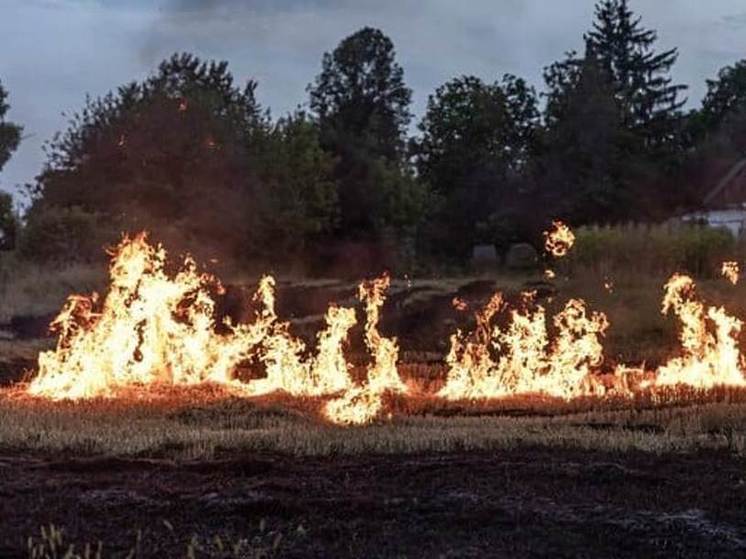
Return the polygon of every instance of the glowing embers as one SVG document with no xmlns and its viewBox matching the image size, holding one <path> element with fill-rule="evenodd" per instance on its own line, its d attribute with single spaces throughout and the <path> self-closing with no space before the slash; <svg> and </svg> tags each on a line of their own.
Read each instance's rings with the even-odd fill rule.
<svg viewBox="0 0 746 559">
<path fill-rule="evenodd" d="M 696 298 L 695 285 L 692 279 L 685 275 L 676 274 L 666 283 L 662 311 L 665 315 L 671 310 L 681 322 L 680 338 L 682 355 L 671 359 L 657 370 L 654 386 L 688 385 L 697 388 L 711 388 L 718 385 L 737 386 L 744 386 L 743 360 L 738 347 L 738 338 L 743 322 L 729 314 L 721 307 L 706 306 Z"/>
<path fill-rule="evenodd" d="M 588 314 L 584 302 L 576 299 L 568 301 L 563 310 L 554 317 L 553 322 L 557 332 L 551 343 L 548 336 L 545 308 L 535 303 L 533 293 L 524 294 L 521 308 L 510 310 L 506 327 L 493 326 L 493 319 L 504 307 L 502 296 L 498 292 L 476 316 L 476 329 L 469 336 L 459 331 L 451 337 L 451 348 L 447 358 L 449 368 L 448 379 L 438 395 L 450 399 L 497 398 L 514 395 L 537 393 L 568 399 L 581 395 L 596 394 L 603 391 L 603 386 L 590 375 L 601 364 L 603 349 L 600 339 L 608 327 L 608 322 L 604 314 L 595 312 Z"/>
</svg>

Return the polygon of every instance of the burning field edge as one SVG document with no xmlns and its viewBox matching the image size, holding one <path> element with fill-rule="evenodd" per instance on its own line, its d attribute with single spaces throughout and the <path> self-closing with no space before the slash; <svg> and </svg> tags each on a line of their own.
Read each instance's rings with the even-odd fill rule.
<svg viewBox="0 0 746 559">
<path fill-rule="evenodd" d="M 660 454 L 723 449 L 742 456 L 746 453 L 746 389 L 720 388 L 705 391 L 680 388 L 667 392 L 618 401 L 590 397 L 569 402 L 537 396 L 476 402 L 454 402 L 430 397 L 408 398 L 389 396 L 386 403 L 389 415 L 365 426 L 343 427 L 330 423 L 319 414 L 321 398 L 294 398 L 282 395 L 242 398 L 219 386 L 203 386 L 190 388 L 165 387 L 145 392 L 133 390 L 124 398 L 57 402 L 27 397 L 17 387 L 0 392 L 0 453 L 18 452 L 78 456 L 96 455 L 165 458 L 181 460 L 210 459 L 245 451 L 279 453 L 302 456 L 395 454 L 489 450 L 534 447 L 595 450 L 617 452 L 639 451 Z"/>
</svg>

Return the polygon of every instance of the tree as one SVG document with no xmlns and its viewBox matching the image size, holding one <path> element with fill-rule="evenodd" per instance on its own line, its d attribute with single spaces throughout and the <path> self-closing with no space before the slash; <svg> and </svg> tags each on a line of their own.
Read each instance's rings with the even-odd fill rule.
<svg viewBox="0 0 746 559">
<path fill-rule="evenodd" d="M 551 207 L 564 212 L 578 223 L 661 217 L 681 202 L 679 195 L 684 192 L 670 180 L 677 173 L 684 158 L 686 141 L 685 119 L 680 110 L 684 102 L 678 98 L 685 86 L 673 84 L 669 73 L 678 56 L 675 48 L 658 53 L 653 49 L 657 38 L 656 32 L 642 27 L 640 18 L 635 16 L 625 0 L 603 0 L 596 5 L 594 26 L 585 36 L 586 49 L 582 58 L 572 51 L 565 59 L 546 68 L 544 74 L 547 87 L 544 131 L 537 178 Z"/>
<path fill-rule="evenodd" d="M 690 129 L 693 144 L 698 145 L 707 142 L 720 144 L 721 149 L 725 147 L 727 151 L 735 151 L 737 156 L 746 152 L 746 60 L 741 60 L 733 65 L 722 68 L 718 73 L 717 80 L 707 80 L 707 91 L 700 110 L 692 112 L 689 117 Z"/>
<path fill-rule="evenodd" d="M 320 128 L 322 146 L 336 158 L 335 175 L 339 185 L 340 218 L 337 224 L 336 233 L 338 237 L 350 239 L 369 239 L 378 237 L 398 219 L 394 216 L 390 196 L 395 194 L 393 185 L 410 184 L 406 178 L 409 173 L 405 156 L 405 132 L 411 117 L 409 110 L 411 91 L 404 83 L 402 67 L 396 62 L 394 46 L 390 39 L 379 30 L 366 27 L 341 41 L 332 53 L 324 53 L 321 72 L 313 84 L 309 85 L 310 107 Z M 419 216 L 410 215 L 410 223 L 416 221 Z"/>
<path fill-rule="evenodd" d="M 676 148 L 678 128 L 681 120 L 679 110 L 685 104 L 685 99 L 679 100 L 679 94 L 686 89 L 685 85 L 673 84 L 669 74 L 679 55 L 676 48 L 657 53 L 653 48 L 657 38 L 657 32 L 641 26 L 641 17 L 636 17 L 628 5 L 628 0 L 603 0 L 596 5 L 594 27 L 585 37 L 587 50 L 600 62 L 612 82 L 616 98 L 621 110 L 625 127 L 636 132 L 647 149 L 668 150 Z"/>
<path fill-rule="evenodd" d="M 707 92 L 703 100 L 701 111 L 710 127 L 717 127 L 729 115 L 746 108 L 746 60 L 740 60 L 732 66 L 726 66 L 718 72 L 717 80 L 707 80 Z"/>
<path fill-rule="evenodd" d="M 14 210 L 12 196 L 6 192 L 0 192 L 0 250 L 10 250 L 15 248 L 15 242 L 18 223 L 16 214 Z"/>
<path fill-rule="evenodd" d="M 402 68 L 395 60 L 395 52 L 393 42 L 378 29 L 366 27 L 342 40 L 332 53 L 324 53 L 322 61 L 322 71 L 309 88 L 311 109 L 318 118 L 325 141 L 335 145 L 352 140 L 363 141 L 372 156 L 395 161 L 399 159 L 404 144 L 403 140 L 410 117 L 411 90 L 404 85 Z"/>
<path fill-rule="evenodd" d="M 546 127 L 543 134 L 541 155 L 537 167 L 538 175 L 543 183 L 543 205 L 553 213 L 574 223 L 614 221 L 628 217 L 632 210 L 631 192 L 625 179 L 631 171 L 626 162 L 631 133 L 625 128 L 617 97 L 605 66 L 591 54 L 579 60 L 570 52 L 566 59 L 547 68 L 545 76 L 550 92 L 546 109 Z"/>
<path fill-rule="evenodd" d="M 22 127 L 4 119 L 9 107 L 7 100 L 7 92 L 0 82 L 0 171 L 7 162 L 20 143 Z M 0 191 L 0 250 L 14 249 L 17 224 L 17 218 L 13 206 L 13 200 L 11 195 Z"/>
<path fill-rule="evenodd" d="M 142 82 L 128 84 L 101 99 L 88 99 L 85 108 L 71 119 L 69 128 L 47 146 L 48 164 L 38 179 L 35 201 L 29 215 L 29 225 L 33 226 L 38 214 L 48 208 L 75 208 L 100 216 L 113 237 L 121 230 L 149 229 L 159 237 L 182 248 L 198 249 L 202 246 L 234 255 L 244 251 L 258 222 L 255 205 L 260 187 L 251 163 L 252 155 L 265 140 L 269 124 L 254 96 L 256 83 L 250 80 L 243 89 L 236 87 L 225 62 L 204 62 L 190 54 L 178 54 L 161 63 L 156 73 Z"/>
<path fill-rule="evenodd" d="M 270 249 L 267 255 L 285 257 L 303 250 L 315 241 L 320 241 L 332 231 L 338 217 L 337 184 L 333 176 L 335 159 L 321 148 L 318 127 L 301 111 L 281 119 L 272 127 L 258 162 L 260 179 L 267 186 L 261 190 L 261 198 L 258 202 L 261 223 L 257 230 L 257 242 Z"/>
<path fill-rule="evenodd" d="M 504 76 L 502 83 L 487 84 L 477 77 L 465 76 L 452 80 L 439 87 L 429 99 L 426 113 L 419 126 L 423 136 L 417 146 L 417 162 L 420 176 L 429 183 L 434 193 L 442 198 L 442 209 L 434 219 L 441 225 L 437 243 L 442 248 L 448 248 L 452 255 L 465 257 L 473 242 L 494 240 L 478 238 L 481 227 L 496 210 L 505 208 L 515 198 L 515 178 L 521 175 L 533 153 L 538 116 L 535 92 L 521 80 L 512 76 Z"/>
<path fill-rule="evenodd" d="M 8 94 L 0 81 L 0 170 L 1 170 L 12 154 L 17 148 L 21 139 L 22 127 L 11 122 L 5 121 L 5 116 L 9 108 L 7 101 Z"/>
</svg>

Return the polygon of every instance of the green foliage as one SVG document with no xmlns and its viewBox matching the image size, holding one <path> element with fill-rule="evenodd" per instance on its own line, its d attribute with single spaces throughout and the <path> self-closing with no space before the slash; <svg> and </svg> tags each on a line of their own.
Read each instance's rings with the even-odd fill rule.
<svg viewBox="0 0 746 559">
<path fill-rule="evenodd" d="M 695 226 L 665 226 L 619 225 L 612 227 L 585 227 L 577 229 L 575 245 L 568 255 L 565 265 L 571 269 L 575 267 L 590 268 L 602 273 L 612 274 L 616 272 L 625 273 L 670 275 L 674 270 L 707 277 L 719 275 L 721 262 L 743 253 L 744 249 L 727 230 Z"/>
<path fill-rule="evenodd" d="M 480 230 L 493 213 L 511 202 L 511 177 L 522 173 L 533 151 L 538 116 L 536 94 L 521 80 L 512 76 L 504 76 L 502 83 L 487 84 L 474 76 L 463 76 L 441 85 L 429 99 L 427 111 L 420 125 L 422 138 L 417 147 L 419 173 L 432 187 L 435 193 L 443 198 L 443 205 L 435 217 L 441 224 L 441 231 L 433 231 L 439 239 L 449 239 L 446 244 L 433 240 L 443 250 L 462 257 L 466 255 L 471 244 L 478 240 Z"/>
<path fill-rule="evenodd" d="M 701 112 L 706 121 L 708 127 L 717 127 L 730 115 L 746 108 L 746 60 L 740 60 L 733 65 L 722 68 L 718 73 L 717 80 L 707 80 L 707 92 L 702 104 Z"/>
<path fill-rule="evenodd" d="M 586 53 L 581 59 L 572 51 L 565 59 L 546 68 L 544 75 L 547 86 L 546 124 L 537 176 L 548 199 L 547 204 L 576 223 L 614 222 L 629 219 L 653 219 L 666 215 L 684 200 L 684 190 L 673 180 L 683 157 L 684 138 L 679 96 L 684 86 L 672 84 L 669 73 L 677 57 L 676 49 L 655 53 L 656 32 L 642 27 L 640 18 L 635 16 L 625 0 L 603 0 L 597 4 L 593 28 L 586 36 Z"/>
<path fill-rule="evenodd" d="M 4 192 L 0 192 L 0 251 L 13 249 L 15 246 L 16 235 L 18 226 L 18 220 L 13 205 L 13 200 L 11 194 Z"/>
<path fill-rule="evenodd" d="M 630 134 L 623 125 L 620 109 L 605 71 L 596 59 L 589 57 L 579 61 L 570 54 L 566 60 L 547 69 L 546 76 L 551 91 L 547 107 L 548 125 L 544 133 L 542 157 L 539 163 L 542 178 L 546 181 L 544 191 L 548 206 L 558 215 L 577 223 L 627 218 L 631 209 L 629 188 L 624 179 L 628 171 L 625 156 L 629 152 Z"/>
<path fill-rule="evenodd" d="M 1 170 L 12 154 L 17 148 L 20 142 L 21 138 L 22 127 L 5 120 L 5 116 L 9 108 L 7 101 L 8 94 L 0 81 L 0 170 Z"/>
<path fill-rule="evenodd" d="M 272 254 L 286 256 L 288 251 L 295 253 L 305 248 L 310 243 L 331 232 L 338 217 L 337 184 L 333 176 L 335 159 L 321 148 L 317 126 L 303 113 L 299 112 L 280 119 L 271 130 L 263 147 L 263 155 L 259 160 L 261 181 L 267 186 L 261 191 L 262 198 L 259 203 L 261 224 L 257 232 L 262 237 L 255 240 L 271 250 Z"/>
<path fill-rule="evenodd" d="M 657 53 L 654 48 L 658 33 L 641 26 L 641 18 L 635 16 L 629 7 L 627 0 L 603 0 L 596 5 L 594 27 L 586 36 L 587 51 L 599 61 L 611 79 L 617 101 L 620 105 L 624 126 L 635 131 L 649 150 L 670 150 L 675 142 L 676 130 L 679 119 L 678 111 L 686 101 L 679 99 L 679 94 L 687 88 L 683 85 L 674 85 L 669 74 L 679 55 L 676 48 Z"/>
<path fill-rule="evenodd" d="M 235 87 L 225 62 L 204 62 L 191 55 L 173 55 L 159 66 L 158 72 L 141 83 L 132 83 L 101 99 L 87 101 L 85 108 L 71 119 L 69 129 L 48 146 L 49 162 L 38 183 L 34 211 L 40 214 L 50 208 L 80 208 L 86 212 L 101 214 L 122 230 L 147 229 L 179 249 L 190 248 L 194 241 L 233 256 L 240 254 L 254 224 L 251 219 L 256 187 L 250 172 L 250 149 L 265 133 L 266 124 L 254 97 L 255 83 L 250 81 L 243 90 Z"/>
<path fill-rule="evenodd" d="M 308 88 L 310 96 L 310 107 L 317 117 L 321 126 L 324 142 L 339 151 L 345 142 L 360 142 L 367 147 L 371 156 L 397 160 L 401 154 L 405 130 L 410 118 L 411 91 L 404 83 L 402 67 L 395 61 L 395 51 L 392 41 L 378 29 L 365 27 L 341 41 L 333 52 L 324 54 L 322 61 L 322 71 Z"/>
<path fill-rule="evenodd" d="M 103 253 L 103 246 L 117 234 L 106 225 L 100 217 L 81 208 L 73 206 L 69 208 L 63 207 L 50 207 L 41 212 L 33 212 L 27 216 L 27 222 L 21 233 L 18 242 L 19 253 L 23 258 L 38 262 L 54 262 L 67 263 L 81 261 L 101 260 Z"/>
<path fill-rule="evenodd" d="M 379 239 L 386 229 L 412 226 L 420 216 L 413 215 L 411 200 L 420 196 L 412 194 L 420 188 L 411 188 L 413 182 L 405 161 L 404 138 L 410 115 L 411 90 L 404 84 L 402 67 L 396 62 L 393 42 L 379 30 L 366 27 L 341 41 L 333 52 L 324 54 L 321 72 L 309 89 L 310 105 L 319 125 L 322 147 L 336 158 L 334 174 L 338 184 L 339 216 L 335 230 L 335 237 L 346 239 Z M 408 201 L 402 208 L 395 207 L 400 201 Z"/>
</svg>

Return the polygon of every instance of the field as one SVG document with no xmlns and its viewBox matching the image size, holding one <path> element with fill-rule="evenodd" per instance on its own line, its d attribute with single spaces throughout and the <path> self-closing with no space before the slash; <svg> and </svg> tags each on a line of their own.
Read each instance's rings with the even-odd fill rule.
<svg viewBox="0 0 746 559">
<path fill-rule="evenodd" d="M 106 289 L 103 269 L 81 266 L 53 273 L 21 267 L 0 286 L 0 386 L 0 542 L 0 557 L 64 557 L 70 546 L 82 557 L 733 557 L 746 552 L 746 388 L 685 389 L 680 387 L 623 398 L 580 397 L 571 401 L 535 396 L 486 401 L 447 401 L 432 395 L 445 383 L 448 337 L 458 328 L 473 328 L 473 315 L 497 288 L 511 301 L 523 290 L 535 290 L 551 316 L 569 297 L 583 297 L 591 308 L 605 311 L 611 324 L 604 341 L 604 372 L 621 363 L 653 369 L 678 351 L 676 319 L 660 315 L 662 287 L 668 277 L 651 263 L 639 271 L 592 256 L 599 265 L 589 266 L 580 256 L 557 267 L 557 278 L 547 282 L 540 273 L 394 280 L 381 314 L 383 335 L 396 335 L 401 346 L 399 373 L 417 396 L 386 395 L 386 413 L 364 427 L 333 426 L 321 413 L 322 398 L 275 395 L 247 398 L 221 386 L 135 390 L 119 398 L 52 402 L 23 394 L 39 351 L 53 346 L 43 327 L 70 291 Z M 320 328 L 328 301 L 355 305 L 356 282 L 286 278 L 278 282 L 277 314 L 291 319 L 294 333 L 310 341 Z M 746 316 L 746 287 L 729 284 L 714 272 L 697 279 L 699 297 L 740 317 Z M 256 278 L 231 278 L 220 311 L 241 321 L 241 301 L 253 291 Z M 357 364 L 364 361 L 362 328 L 354 329 L 347 352 Z M 453 308 L 454 297 L 466 304 L 466 312 Z"/>
</svg>

